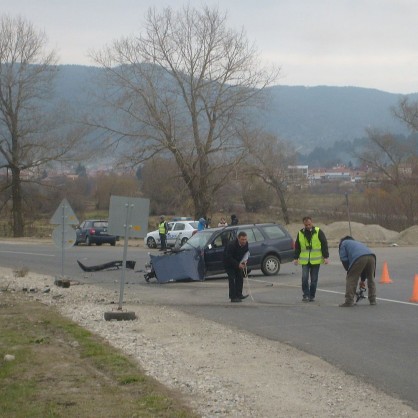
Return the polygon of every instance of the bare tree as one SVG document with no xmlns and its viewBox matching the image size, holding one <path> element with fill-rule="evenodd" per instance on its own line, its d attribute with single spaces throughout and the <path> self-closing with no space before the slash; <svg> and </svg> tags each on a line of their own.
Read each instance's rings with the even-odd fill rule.
<svg viewBox="0 0 418 418">
<path fill-rule="evenodd" d="M 12 217 L 13 235 L 17 237 L 24 235 L 24 194 L 23 183 L 30 181 L 40 181 L 41 177 L 38 173 L 41 167 L 50 162 L 66 158 L 72 152 L 76 138 L 81 138 L 77 127 L 77 133 L 68 127 L 63 126 L 64 111 L 59 112 L 50 102 L 53 85 L 53 80 L 57 70 L 54 52 L 46 51 L 46 35 L 36 30 L 32 24 L 22 18 L 12 18 L 4 15 L 0 19 L 0 168 L 6 169 L 8 179 L 3 190 L 10 190 L 9 198 L 12 202 Z"/>
<path fill-rule="evenodd" d="M 379 175 L 379 180 L 386 191 L 391 193 L 391 199 L 397 201 L 398 215 L 405 217 L 407 226 L 413 225 L 415 216 L 418 209 L 417 174 L 416 170 L 418 158 L 416 154 L 416 146 L 412 140 L 408 140 L 397 138 L 389 133 L 384 133 L 371 129 L 367 131 L 368 135 L 368 140 L 362 152 L 356 156 L 371 168 L 376 173 Z"/>
<path fill-rule="evenodd" d="M 151 8 L 147 14 L 143 33 L 137 37 L 121 40 L 100 52 L 92 54 L 94 60 L 106 69 L 109 96 L 105 99 L 123 119 L 123 128 L 101 124 L 117 138 L 130 138 L 134 140 L 129 149 L 129 159 L 135 165 L 157 154 L 169 156 L 174 159 L 193 199 L 196 218 L 207 215 L 212 203 L 211 197 L 224 184 L 227 176 L 242 159 L 245 152 L 240 143 L 238 131 L 248 118 L 247 110 L 258 104 L 264 88 L 276 79 L 278 71 L 261 68 L 256 48 L 248 43 L 244 31 L 238 32 L 228 29 L 226 15 L 207 7 L 200 10 L 187 6 L 177 12 L 167 7 L 160 13 Z"/>
<path fill-rule="evenodd" d="M 245 142 L 248 152 L 248 157 L 246 161 L 246 173 L 259 178 L 266 184 L 273 189 L 277 196 L 285 223 L 289 224 L 290 220 L 289 218 L 287 201 L 289 185 L 288 165 L 294 165 L 296 158 L 296 154 L 294 148 L 288 143 L 271 134 L 263 132 L 253 132 L 245 137 Z"/>
<path fill-rule="evenodd" d="M 411 102 L 407 97 L 403 97 L 400 101 L 397 107 L 392 109 L 394 115 L 402 121 L 414 132 L 418 132 L 418 102 Z"/>
</svg>

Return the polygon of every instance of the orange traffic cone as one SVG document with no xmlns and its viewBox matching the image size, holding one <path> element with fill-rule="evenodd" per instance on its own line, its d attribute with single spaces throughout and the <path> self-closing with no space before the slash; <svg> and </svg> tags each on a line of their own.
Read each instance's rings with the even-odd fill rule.
<svg viewBox="0 0 418 418">
<path fill-rule="evenodd" d="M 412 293 L 412 297 L 409 299 L 411 303 L 412 302 L 418 303 L 418 274 L 415 274 L 414 283 L 413 291 Z"/>
<path fill-rule="evenodd" d="M 386 284 L 392 283 L 392 280 L 390 279 L 388 269 L 387 262 L 385 261 L 383 265 L 383 268 L 381 278 L 379 283 Z"/>
</svg>

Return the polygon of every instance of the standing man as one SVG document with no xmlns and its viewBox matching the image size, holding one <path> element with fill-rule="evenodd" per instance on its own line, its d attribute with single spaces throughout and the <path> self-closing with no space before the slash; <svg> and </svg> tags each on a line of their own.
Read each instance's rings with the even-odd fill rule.
<svg viewBox="0 0 418 418">
<path fill-rule="evenodd" d="M 365 279 L 367 279 L 368 287 L 368 297 L 370 305 L 376 305 L 376 287 L 375 282 L 376 256 L 367 246 L 360 242 L 355 240 L 350 236 L 346 236 L 340 240 L 339 247 L 339 257 L 347 273 L 346 278 L 346 284 L 345 303 L 338 305 L 341 307 L 350 307 L 354 306 L 354 299 L 358 282 L 360 277 L 363 284 Z"/>
<path fill-rule="evenodd" d="M 246 267 L 247 262 L 245 257 L 248 252 L 247 234 L 243 231 L 240 231 L 236 239 L 228 243 L 225 249 L 224 258 L 224 266 L 228 276 L 229 284 L 229 297 L 232 303 L 240 302 L 249 295 L 242 295 L 243 285 L 243 271 Z"/>
<path fill-rule="evenodd" d="M 168 225 L 166 221 L 165 220 L 164 216 L 160 216 L 160 221 L 158 227 L 160 239 L 161 247 L 161 251 L 165 251 L 167 247 L 167 241 Z"/>
<path fill-rule="evenodd" d="M 294 265 L 302 264 L 302 282 L 303 302 L 313 302 L 315 299 L 316 290 L 318 281 L 319 269 L 322 263 L 328 264 L 329 254 L 327 240 L 323 231 L 319 228 L 313 226 L 311 217 L 305 216 L 303 219 L 304 227 L 299 232 L 295 242 L 295 246 Z M 309 276 L 310 278 L 310 285 L 309 282 Z"/>
</svg>

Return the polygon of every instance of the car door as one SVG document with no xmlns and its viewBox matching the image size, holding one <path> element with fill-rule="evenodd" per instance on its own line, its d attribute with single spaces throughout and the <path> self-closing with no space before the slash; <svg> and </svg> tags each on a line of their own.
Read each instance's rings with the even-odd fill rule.
<svg viewBox="0 0 418 418">
<path fill-rule="evenodd" d="M 167 244 L 169 244 L 173 246 L 175 245 L 177 239 L 181 240 L 181 238 L 182 234 L 185 229 L 185 224 L 181 222 L 177 222 L 173 224 L 171 229 L 167 235 Z"/>
<path fill-rule="evenodd" d="M 247 235 L 249 247 L 250 256 L 246 265 L 250 268 L 254 268 L 261 265 L 261 262 L 264 250 L 263 247 L 264 238 L 261 232 L 255 227 L 238 227 L 238 233 L 244 231 Z"/>
<path fill-rule="evenodd" d="M 205 262 L 206 270 L 208 274 L 213 274 L 220 273 L 225 271 L 223 262 L 224 258 L 224 254 L 225 248 L 228 242 L 236 239 L 236 228 L 232 229 L 226 230 L 220 232 L 214 236 L 208 244 L 205 250 Z"/>
<path fill-rule="evenodd" d="M 86 234 L 89 222 L 87 221 L 83 221 L 80 225 L 76 233 L 80 236 L 76 239 L 79 241 L 84 242 L 86 238 Z"/>
</svg>

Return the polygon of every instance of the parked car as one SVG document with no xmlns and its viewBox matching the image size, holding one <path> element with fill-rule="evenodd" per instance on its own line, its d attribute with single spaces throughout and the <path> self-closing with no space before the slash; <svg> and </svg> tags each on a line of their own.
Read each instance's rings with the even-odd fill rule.
<svg viewBox="0 0 418 418">
<path fill-rule="evenodd" d="M 168 222 L 167 246 L 173 246 L 176 244 L 176 240 L 181 245 L 185 244 L 190 237 L 197 231 L 198 221 L 189 220 L 187 221 L 174 221 Z M 144 243 L 150 248 L 157 248 L 160 244 L 160 238 L 158 229 L 148 233 L 144 239 Z"/>
<path fill-rule="evenodd" d="M 196 249 L 203 250 L 204 254 L 205 270 L 205 276 L 224 273 L 223 258 L 225 247 L 228 242 L 235 239 L 240 231 L 246 231 L 248 239 L 250 256 L 247 265 L 249 270 L 261 269 L 265 275 L 275 275 L 279 273 L 281 264 L 293 261 L 294 255 L 294 241 L 290 234 L 284 226 L 272 223 L 256 224 L 230 226 L 220 228 L 206 229 L 195 234 L 181 247 L 181 251 Z"/>
<path fill-rule="evenodd" d="M 107 243 L 114 246 L 119 239 L 119 236 L 109 235 L 107 231 L 108 229 L 108 220 L 84 220 L 76 229 L 76 240 L 75 245 L 78 245 L 80 243 L 84 243 L 89 246 L 93 244 L 100 245 Z"/>
</svg>

